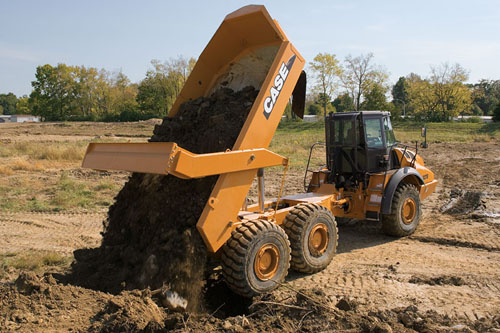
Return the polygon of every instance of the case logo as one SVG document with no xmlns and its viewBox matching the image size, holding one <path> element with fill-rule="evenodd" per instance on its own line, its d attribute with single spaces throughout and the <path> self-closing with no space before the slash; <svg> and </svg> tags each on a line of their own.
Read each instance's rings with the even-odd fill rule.
<svg viewBox="0 0 500 333">
<path fill-rule="evenodd" d="M 290 71 L 296 58 L 296 55 L 293 55 L 285 65 L 284 61 L 281 65 L 279 70 L 274 79 L 274 84 L 270 90 L 270 95 L 265 99 L 263 104 L 264 108 L 264 116 L 268 119 L 271 114 L 282 89 Z"/>
</svg>

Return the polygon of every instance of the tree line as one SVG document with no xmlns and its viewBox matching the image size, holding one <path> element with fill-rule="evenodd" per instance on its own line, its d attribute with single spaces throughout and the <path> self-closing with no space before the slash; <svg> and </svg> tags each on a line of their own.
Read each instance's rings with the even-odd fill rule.
<svg viewBox="0 0 500 333">
<path fill-rule="evenodd" d="M 307 70 L 313 79 L 313 85 L 309 89 L 305 113 L 319 115 L 334 112 L 369 110 L 390 110 L 396 120 L 401 114 L 406 118 L 428 121 L 447 121 L 458 115 L 495 115 L 495 119 L 500 121 L 500 80 L 481 80 L 475 84 L 466 84 L 469 72 L 458 64 L 443 64 L 431 67 L 429 74 L 425 78 L 413 72 L 401 78 L 393 85 L 388 82 L 389 74 L 386 69 L 376 64 L 372 53 L 355 57 L 350 55 L 340 62 L 334 54 L 320 53 L 309 63 Z M 40 116 L 46 121 L 69 120 L 114 121 L 133 121 L 166 116 L 181 90 L 195 63 L 196 59 L 180 57 L 163 62 L 156 60 L 151 61 L 151 67 L 139 83 L 132 83 L 123 72 L 112 72 L 92 67 L 45 64 L 37 67 L 30 95 L 17 98 L 13 93 L 0 94 L 0 114 L 31 114 Z"/>
<path fill-rule="evenodd" d="M 309 69 L 313 76 L 315 84 L 308 97 L 307 106 L 307 113 L 317 115 L 321 114 L 325 115 L 329 112 L 337 112 L 371 110 L 389 110 L 396 119 L 399 115 L 421 121 L 448 121 L 459 115 L 472 115 L 476 116 L 493 115 L 496 121 L 500 121 L 500 80 L 481 80 L 475 84 L 466 84 L 468 77 L 468 71 L 458 64 L 444 63 L 430 68 L 430 72 L 426 78 L 412 72 L 401 78 L 392 86 L 388 83 L 389 74 L 384 68 L 375 64 L 372 53 L 355 57 L 347 56 L 343 62 L 337 59 L 335 54 L 320 53 L 309 63 Z"/>
<path fill-rule="evenodd" d="M 33 89 L 29 96 L 25 96 L 18 98 L 12 93 L 0 95 L 0 114 L 31 114 L 40 116 L 46 121 L 72 120 L 107 121 L 133 121 L 158 117 L 164 117 L 173 104 L 195 63 L 193 58 L 178 57 L 164 62 L 157 60 L 151 61 L 152 68 L 147 71 L 144 79 L 138 83 L 131 83 L 127 76 L 121 72 L 111 72 L 93 67 L 77 66 L 69 66 L 65 64 L 54 66 L 48 64 L 36 67 L 35 80 L 31 83 Z"/>
</svg>

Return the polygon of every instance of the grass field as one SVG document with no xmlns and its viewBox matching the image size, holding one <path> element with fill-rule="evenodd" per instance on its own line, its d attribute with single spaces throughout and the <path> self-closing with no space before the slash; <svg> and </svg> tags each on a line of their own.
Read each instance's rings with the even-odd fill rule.
<svg viewBox="0 0 500 333">
<path fill-rule="evenodd" d="M 128 173 L 120 172 L 104 174 L 80 169 L 81 162 L 89 142 L 102 142 L 145 141 L 152 133 L 154 123 L 140 122 L 138 123 L 52 123 L 5 125 L 0 125 L 0 204 L 0 211 L 68 211 L 79 210 L 90 211 L 107 208 L 127 178 Z M 290 168 L 302 171 L 306 166 L 310 147 L 314 142 L 325 142 L 323 122 L 310 123 L 294 121 L 281 122 L 270 146 L 272 151 L 290 158 Z M 500 124 L 464 123 L 427 123 L 429 144 L 440 142 L 481 142 L 496 141 L 500 139 Z M 394 125 L 397 139 L 406 143 L 413 143 L 417 140 L 422 141 L 420 130 L 423 124 L 411 123 L 401 123 Z M 324 148 L 320 147 L 313 152 L 312 166 L 324 165 Z M 268 171 L 280 173 L 282 168 L 278 167 Z"/>
</svg>

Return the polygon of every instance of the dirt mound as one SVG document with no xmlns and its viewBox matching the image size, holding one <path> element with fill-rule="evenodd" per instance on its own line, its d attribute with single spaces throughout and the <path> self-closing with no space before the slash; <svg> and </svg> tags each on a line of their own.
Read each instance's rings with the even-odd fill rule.
<svg viewBox="0 0 500 333">
<path fill-rule="evenodd" d="M 427 277 L 413 276 L 408 282 L 416 284 L 440 285 L 446 285 L 461 286 L 465 284 L 465 280 L 461 277 L 453 276 L 441 276 L 429 278 Z"/>
<path fill-rule="evenodd" d="M 160 300 L 152 295 L 148 289 L 144 290 L 122 291 L 118 296 L 74 286 L 59 284 L 49 275 L 40 276 L 32 273 L 22 273 L 14 284 L 0 285 L 0 331 L 27 331 L 34 332 L 57 331 L 120 332 L 160 332 L 164 331 L 183 332 L 187 331 L 198 332 L 216 331 L 231 332 L 264 332 L 299 331 L 310 332 L 327 331 L 378 332 L 447 332 L 496 331 L 500 329 L 500 316 L 472 321 L 464 317 L 453 318 L 439 313 L 433 310 L 421 311 L 414 305 L 404 307 L 368 312 L 360 312 L 356 300 L 339 297 L 329 297 L 321 288 L 294 290 L 287 286 L 281 292 L 263 295 L 254 298 L 248 305 L 245 314 L 222 316 L 219 308 L 209 313 L 182 313 L 171 312 L 160 306 Z M 226 295 L 220 294 L 218 300 L 224 304 Z"/>
<path fill-rule="evenodd" d="M 109 299 L 105 307 L 94 316 L 95 321 L 92 326 L 91 330 L 103 332 L 131 332 L 143 330 L 158 331 L 164 329 L 164 321 L 166 317 L 165 311 L 156 304 L 150 297 L 148 293 L 135 290 L 131 292 L 125 291 L 120 294 Z"/>
<path fill-rule="evenodd" d="M 30 272 L 22 272 L 13 285 L 0 286 L 0 327 L 0 331 L 7 330 L 18 330 L 35 332 L 48 331 L 68 331 L 72 330 L 83 331 L 110 332 L 129 332 L 147 329 L 158 331 L 164 327 L 166 312 L 153 301 L 148 291 L 125 291 L 116 296 L 74 286 L 58 284 L 51 274 L 40 276 Z"/>
<path fill-rule="evenodd" d="M 471 213 L 475 211 L 481 211 L 485 209 L 484 193 L 480 192 L 463 190 L 461 189 L 451 189 L 448 202 L 440 208 L 441 212 L 452 215 L 466 215 Z"/>
<path fill-rule="evenodd" d="M 117 196 L 104 227 L 102 246 L 96 249 L 75 251 L 76 262 L 73 266 L 72 282 L 95 289 L 116 293 L 124 289 L 158 288 L 165 284 L 188 300 L 188 310 L 196 310 L 200 305 L 198 301 L 204 284 L 206 259 L 206 249 L 195 225 L 219 176 L 212 176 L 199 179 L 185 180 L 174 177 L 145 174 L 133 174 Z M 232 148 L 254 101 L 258 93 L 254 88 L 249 87 L 237 92 L 224 88 L 217 91 L 208 98 L 201 97 L 184 103 L 175 118 L 165 118 L 162 124 L 155 127 L 151 142 L 163 142 L 172 141 L 193 153 L 205 153 L 223 151 Z"/>
</svg>

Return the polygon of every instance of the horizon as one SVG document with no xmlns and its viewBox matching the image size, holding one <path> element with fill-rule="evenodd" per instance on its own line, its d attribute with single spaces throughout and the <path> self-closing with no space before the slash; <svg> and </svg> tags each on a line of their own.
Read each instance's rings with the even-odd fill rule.
<svg viewBox="0 0 500 333">
<path fill-rule="evenodd" d="M 197 58 L 226 15 L 247 4 L 243 1 L 172 3 L 157 0 L 146 3 L 115 0 L 101 3 L 94 0 L 83 3 L 68 3 L 61 0 L 54 0 L 49 4 L 26 0 L 13 2 L 0 2 L 0 9 L 8 14 L 0 23 L 0 93 L 13 93 L 17 96 L 29 95 L 37 66 L 46 64 L 55 65 L 62 63 L 73 66 L 94 67 L 112 72 L 121 70 L 132 82 L 137 83 L 143 79 L 153 59 L 163 61 L 180 56 Z M 347 55 L 374 54 L 374 63 L 383 67 L 390 73 L 389 83 L 394 84 L 398 78 L 413 72 L 427 78 L 431 66 L 437 66 L 445 62 L 458 63 L 470 72 L 468 83 L 475 83 L 482 79 L 500 79 L 500 69 L 496 64 L 500 56 L 500 42 L 497 35 L 500 30 L 500 5 L 492 0 L 476 1 L 473 7 L 464 1 L 425 1 L 415 4 L 386 1 L 382 4 L 359 0 L 348 3 L 324 0 L 306 7 L 296 1 L 263 1 L 271 16 L 278 21 L 289 38 L 309 63 L 319 52 L 334 53 L 341 62 Z M 203 13 L 203 17 L 193 17 L 192 12 Z"/>
</svg>

